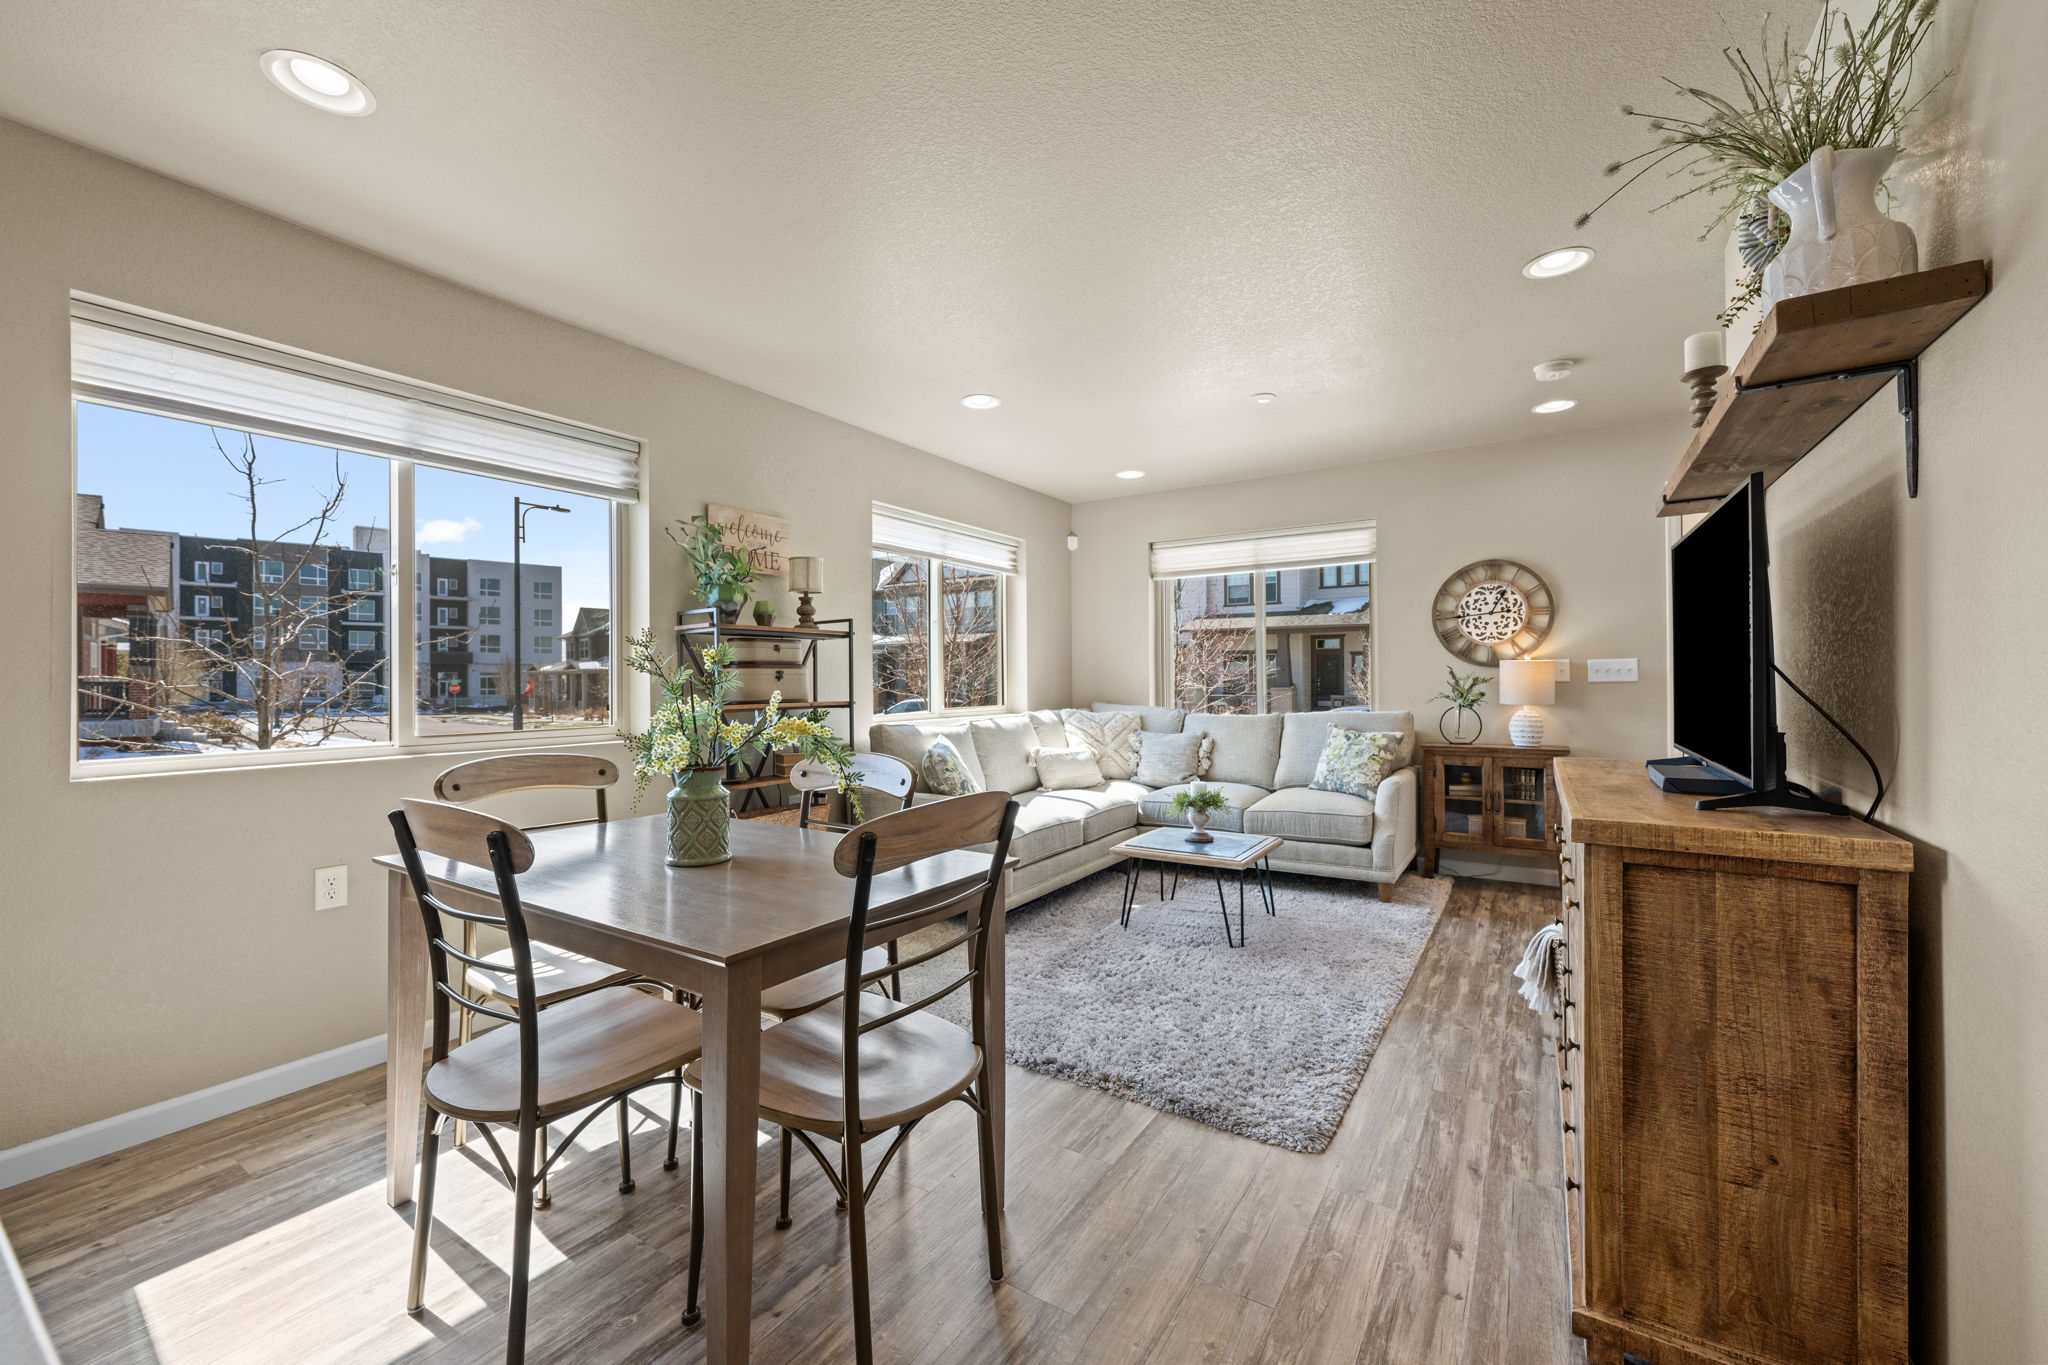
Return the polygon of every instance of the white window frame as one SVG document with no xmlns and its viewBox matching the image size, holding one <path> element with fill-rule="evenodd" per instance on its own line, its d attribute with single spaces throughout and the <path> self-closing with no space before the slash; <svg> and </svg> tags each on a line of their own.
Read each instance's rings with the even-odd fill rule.
<svg viewBox="0 0 2048 1365">
<path fill-rule="evenodd" d="M 345 619 L 352 622 L 374 622 L 379 619 L 376 610 L 377 604 L 374 598 L 365 597 L 353 599 L 348 603 Z"/>
<path fill-rule="evenodd" d="M 346 569 L 347 592 L 373 593 L 377 591 L 376 574 L 374 569 L 365 567 L 353 566 Z"/>
<path fill-rule="evenodd" d="M 484 653 L 499 654 L 504 652 L 502 633 L 494 631 L 489 633 L 480 633 L 477 637 L 476 653 Z"/>
<path fill-rule="evenodd" d="M 991 716 L 1014 713 L 1024 709 L 1016 700 L 1020 674 L 1017 669 L 1019 624 L 1012 621 L 1012 603 L 1016 599 L 1010 574 L 993 570 L 997 581 L 996 600 L 998 646 L 1002 653 L 998 668 L 1000 698 L 996 704 L 971 707 L 929 706 L 922 710 L 885 713 L 874 708 L 874 672 L 871 658 L 866 687 L 865 704 L 869 707 L 874 721 L 885 724 L 935 718 Z M 935 599 L 943 590 L 943 564 L 952 563 L 964 568 L 986 569 L 982 566 L 910 554 L 885 545 L 875 545 L 871 551 L 903 559 L 924 559 L 927 565 L 927 603 L 925 617 L 928 691 L 945 696 L 940 608 Z M 872 588 L 868 610 L 869 639 L 872 643 Z M 1018 547 L 1021 565 L 1022 543 Z"/>
<path fill-rule="evenodd" d="M 309 561 L 299 567 L 295 580 L 302 586 L 328 587 L 328 567 L 322 563 Z"/>
<path fill-rule="evenodd" d="M 478 605 L 475 625 L 482 626 L 488 625 L 495 626 L 503 626 L 501 607 L 494 605 Z"/>
<path fill-rule="evenodd" d="M 348 646 L 346 651 L 352 653 L 376 649 L 378 632 L 373 630 L 362 630 L 352 629 L 347 631 Z M 358 637 L 364 637 L 368 643 L 358 643 Z"/>
<path fill-rule="evenodd" d="M 551 580 L 536 580 L 532 585 L 532 596 L 535 601 L 553 601 L 555 583 Z"/>
<path fill-rule="evenodd" d="M 282 560 L 260 559 L 258 563 L 258 581 L 262 584 L 283 584 L 285 577 L 285 565 Z M 271 564 L 276 566 L 274 576 L 270 569 Z"/>
<path fill-rule="evenodd" d="M 434 587 L 433 596 L 442 597 L 449 597 L 461 595 L 456 592 L 457 580 L 449 577 L 437 577 L 434 581 Z"/>
<path fill-rule="evenodd" d="M 483 597 L 498 597 L 502 595 L 502 578 L 494 576 L 479 576 L 476 596 Z"/>
<path fill-rule="evenodd" d="M 554 653 L 555 637 L 551 635 L 536 635 L 527 642 L 529 647 L 536 656 Z"/>
<path fill-rule="evenodd" d="M 647 619 L 648 584 L 637 557 L 644 538 L 644 495 L 631 469 L 641 445 L 636 438 L 451 390 L 442 390 L 339 361 L 270 346 L 183 321 L 74 292 L 74 315 L 89 309 L 136 320 L 139 330 L 214 338 L 223 352 L 285 358 L 285 367 L 346 376 L 374 390 L 426 395 L 433 403 L 490 420 L 503 419 L 546 433 L 592 434 L 627 452 L 627 475 L 595 474 L 587 485 L 568 478 L 560 490 L 603 499 L 607 504 L 610 553 L 608 597 L 615 625 L 609 657 L 610 722 L 594 725 L 466 735 L 418 734 L 421 653 L 427 630 L 412 602 L 403 604 L 402 618 L 384 622 L 390 642 L 385 693 L 390 721 L 389 738 L 336 749 L 316 747 L 209 755 L 157 755 L 90 761 L 77 758 L 79 722 L 75 687 L 69 729 L 61 736 L 73 781 L 96 781 L 185 773 L 235 771 L 294 765 L 369 762 L 410 755 L 480 757 L 491 753 L 560 747 L 564 742 L 613 743 L 628 728 L 645 728 L 647 701 L 624 683 L 626 641 Z M 386 553 L 394 577 L 400 564 L 418 561 L 413 531 L 413 475 L 420 462 L 373 441 L 335 443 L 386 461 L 391 533 Z M 553 474 L 536 474 L 511 463 L 499 468 L 474 455 L 452 462 L 430 461 L 436 466 L 543 488 L 555 486 Z M 160 412 L 146 403 L 131 403 L 74 377 L 74 400 L 101 406 Z M 194 412 L 185 419 L 302 440 L 308 438 L 232 415 Z M 209 630 L 211 649 L 226 650 L 227 631 Z M 74 650 L 68 612 L 59 621 L 66 634 L 61 650 Z M 76 426 L 74 421 L 72 488 L 77 488 Z M 278 563 L 278 585 L 292 578 L 285 561 Z M 327 565 L 315 565 L 325 587 Z M 423 575 L 415 572 L 415 593 Z"/>
<path fill-rule="evenodd" d="M 552 631 L 555 627 L 555 613 L 552 607 L 538 607 L 533 609 L 532 616 L 532 625 L 537 629 L 546 629 Z"/>
<path fill-rule="evenodd" d="M 292 640 L 291 644 L 302 652 L 328 652 L 330 648 L 330 633 L 328 627 L 322 624 L 302 623 Z M 318 632 L 318 644 L 311 643 L 308 637 L 313 632 Z"/>
</svg>

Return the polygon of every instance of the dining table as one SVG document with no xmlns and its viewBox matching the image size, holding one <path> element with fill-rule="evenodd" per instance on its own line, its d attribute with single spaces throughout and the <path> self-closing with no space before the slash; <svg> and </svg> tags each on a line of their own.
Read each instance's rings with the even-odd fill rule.
<svg viewBox="0 0 2048 1365">
<path fill-rule="evenodd" d="M 665 815 L 534 830 L 532 866 L 517 882 L 530 937 L 692 993 L 702 1001 L 703 1207 L 705 1258 L 704 1326 L 709 1361 L 736 1365 L 749 1359 L 763 991 L 846 957 L 853 882 L 835 869 L 831 855 L 842 833 L 752 820 L 731 822 L 729 861 L 698 867 L 669 867 Z M 386 1197 L 394 1207 L 412 1200 L 420 1142 L 427 1029 L 432 995 L 426 929 L 402 862 L 395 853 L 375 860 L 388 870 L 388 1057 L 386 1081 Z M 945 852 L 874 877 L 871 914 L 877 919 L 934 906 L 933 922 L 955 913 L 943 903 L 989 873 L 989 853 Z M 1005 868 L 986 937 L 984 995 L 998 1198 L 1004 1187 L 1004 926 L 1009 877 Z M 426 857 L 424 867 L 436 893 L 454 908 L 501 914 L 490 869 Z M 419 1040 L 416 1065 L 405 1064 L 407 1038 Z"/>
</svg>

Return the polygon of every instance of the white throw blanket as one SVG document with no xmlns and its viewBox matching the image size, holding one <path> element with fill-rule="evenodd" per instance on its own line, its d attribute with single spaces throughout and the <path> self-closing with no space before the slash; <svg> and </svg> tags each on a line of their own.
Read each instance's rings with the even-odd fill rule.
<svg viewBox="0 0 2048 1365">
<path fill-rule="evenodd" d="M 1565 945 L 1562 925 L 1553 923 L 1543 927 L 1532 937 L 1514 974 L 1523 984 L 1519 991 L 1531 1010 L 1540 1014 L 1549 1014 L 1554 1011 L 1558 980 L 1555 950 Z"/>
</svg>

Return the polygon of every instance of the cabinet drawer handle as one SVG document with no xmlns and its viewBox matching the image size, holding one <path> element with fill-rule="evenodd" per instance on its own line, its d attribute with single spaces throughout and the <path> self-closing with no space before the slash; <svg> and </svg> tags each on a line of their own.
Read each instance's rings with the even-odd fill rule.
<svg viewBox="0 0 2048 1365">
<path fill-rule="evenodd" d="M 1568 911 L 1581 908 L 1581 903 L 1577 898 L 1567 897 L 1565 901 L 1565 907 Z"/>
<path fill-rule="evenodd" d="M 1581 1183 L 1567 1177 L 1565 1181 L 1565 1187 L 1568 1192 L 1575 1192 L 1581 1190 L 1583 1187 Z"/>
<path fill-rule="evenodd" d="M 1564 1122 L 1562 1126 L 1565 1133 L 1575 1133 L 1577 1130 L 1576 1125 L 1569 1122 Z"/>
<path fill-rule="evenodd" d="M 1581 1045 L 1576 1041 L 1572 1041 L 1568 1040 L 1562 1044 L 1560 1051 L 1567 1052 L 1580 1049 Z"/>
</svg>

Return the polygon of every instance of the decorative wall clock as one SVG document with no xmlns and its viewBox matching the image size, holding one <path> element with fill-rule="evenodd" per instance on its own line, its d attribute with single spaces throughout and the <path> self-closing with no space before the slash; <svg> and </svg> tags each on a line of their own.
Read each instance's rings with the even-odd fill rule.
<svg viewBox="0 0 2048 1365">
<path fill-rule="evenodd" d="M 1508 560 L 1488 560 L 1471 563 L 1445 579 L 1433 603 L 1433 627 L 1441 643 L 1452 655 L 1473 665 L 1494 666 L 1502 659 L 1524 656 L 1538 648 L 1549 633 L 1554 613 L 1554 600 L 1548 585 L 1528 566 Z"/>
</svg>

